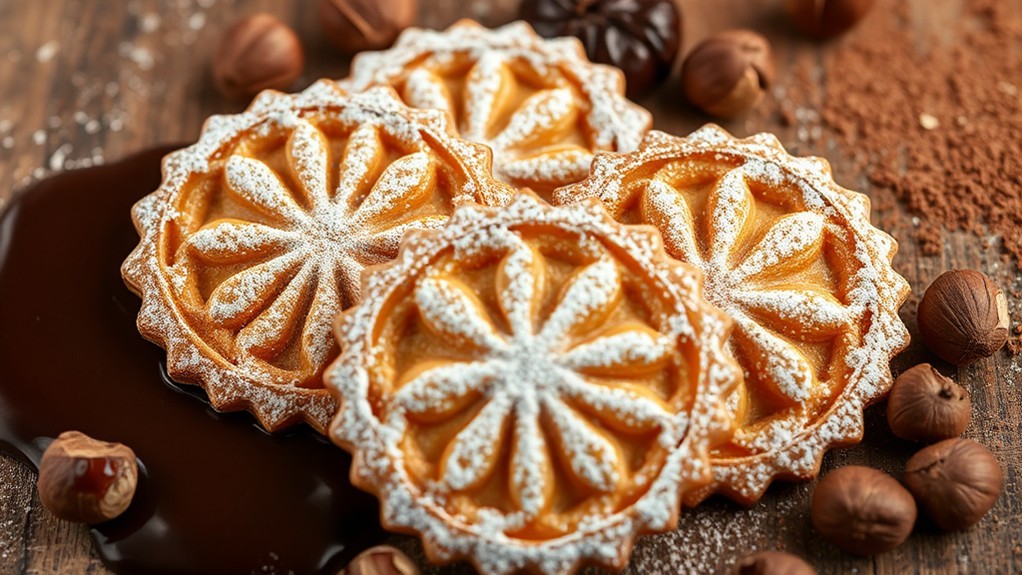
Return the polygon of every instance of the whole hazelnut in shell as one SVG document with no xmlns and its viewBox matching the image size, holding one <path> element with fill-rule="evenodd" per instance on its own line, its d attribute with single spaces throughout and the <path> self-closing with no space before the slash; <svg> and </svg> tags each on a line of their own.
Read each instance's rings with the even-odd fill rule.
<svg viewBox="0 0 1022 575">
<path fill-rule="evenodd" d="M 212 60 L 212 72 L 218 89 L 226 96 L 239 99 L 252 96 L 265 89 L 285 90 L 302 74 L 304 66 L 304 56 L 300 42 L 296 34 L 289 26 L 270 14 L 256 13 L 241 19 L 230 28 L 223 38 Z"/>
<path fill-rule="evenodd" d="M 731 30 L 716 34 L 696 46 L 684 61 L 681 74 L 681 81 L 684 92 L 691 103 L 711 115 L 727 119 L 744 113 L 756 105 L 773 82 L 775 71 L 772 53 L 768 41 L 757 33 L 746 30 Z"/>
<path fill-rule="evenodd" d="M 99 441 L 77 431 L 69 431 L 61 434 L 47 447 L 41 459 L 37 484 L 41 501 L 45 508 L 60 519 L 83 523 L 100 523 L 117 517 L 127 509 L 131 502 L 137 485 L 138 467 L 134 451 L 122 444 Z"/>
<path fill-rule="evenodd" d="M 365 550 L 356 557 L 338 575 L 420 575 L 420 571 L 413 561 L 405 554 L 394 546 L 381 545 Z"/>
<path fill-rule="evenodd" d="M 967 365 L 981 358 L 989 357 L 1003 346 L 1008 338 L 1009 319 L 1005 294 L 984 274 L 971 270 L 952 270 L 943 273 L 928 287 L 918 307 L 918 325 L 924 342 L 929 349 L 947 362 L 957 365 Z"/>
<path fill-rule="evenodd" d="M 922 449 L 907 462 L 904 481 L 928 517 L 942 529 L 953 531 L 965 529 L 977 523 L 995 504 L 1002 490 L 1003 475 L 997 460 L 987 448 L 973 440 L 956 438 L 943 441 Z"/>
<path fill-rule="evenodd" d="M 878 470 L 860 466 L 846 466 L 828 474 L 819 482 L 812 496 L 811 509 L 811 520 L 814 526 L 827 540 L 846 552 L 865 556 L 886 552 L 900 545 L 912 531 L 917 515 L 916 505 L 910 493 L 894 478 Z"/>
<path fill-rule="evenodd" d="M 732 570 L 731 575 L 816 575 L 816 570 L 798 556 L 789 553 L 778 551 L 763 551 L 748 556 L 740 560 Z"/>
<path fill-rule="evenodd" d="M 792 19 L 799 28 L 809 36 L 819 39 L 825 39 L 837 36 L 846 32 L 855 26 L 871 10 L 875 0 L 787 0 L 786 4 L 787 10 Z"/>
<path fill-rule="evenodd" d="M 319 0 L 318 5 L 318 14 L 321 26 L 328 40 L 343 53 L 352 54 L 362 51 L 383 49 L 389 47 L 401 32 L 414 23 L 417 12 L 417 0 Z"/>
<path fill-rule="evenodd" d="M 887 418 L 892 432 L 900 438 L 929 443 L 961 435 L 969 424 L 971 409 L 971 401 L 967 391 L 948 377 L 944 376 L 929 364 L 925 363 L 913 367 L 901 374 L 896 380 L 889 395 L 887 407 Z"/>
</svg>

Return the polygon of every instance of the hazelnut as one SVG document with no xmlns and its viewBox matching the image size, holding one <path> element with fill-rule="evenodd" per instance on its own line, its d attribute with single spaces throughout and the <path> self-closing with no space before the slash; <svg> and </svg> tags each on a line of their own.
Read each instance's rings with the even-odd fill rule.
<svg viewBox="0 0 1022 575">
<path fill-rule="evenodd" d="M 722 118 L 731 118 L 746 112 L 758 103 L 774 78 L 774 65 L 769 44 L 765 38 L 753 32 L 745 30 L 730 30 L 715 35 L 696 46 L 684 61 L 681 80 L 684 91 L 691 103 L 710 114 Z"/>
<path fill-rule="evenodd" d="M 928 443 L 961 435 L 968 425 L 971 411 L 971 402 L 967 391 L 949 378 L 942 375 L 929 364 L 925 363 L 913 367 L 901 374 L 895 382 L 889 396 L 887 408 L 887 419 L 892 432 L 900 438 Z"/>
<path fill-rule="evenodd" d="M 342 52 L 350 54 L 366 50 L 376 50 L 389 47 L 401 32 L 415 21 L 417 10 L 417 0 L 320 0 L 318 4 L 319 20 L 328 40 Z"/>
<path fill-rule="evenodd" d="M 903 542 L 911 532 L 917 516 L 916 505 L 910 493 L 894 478 L 878 470 L 860 466 L 846 466 L 830 473 L 819 482 L 812 497 L 811 506 L 811 519 L 814 526 L 826 539 L 844 551 L 859 555 L 873 555 L 891 550 Z"/>
<path fill-rule="evenodd" d="M 304 56 L 297 34 L 288 26 L 271 14 L 259 13 L 244 18 L 236 23 L 229 29 L 219 45 L 212 62 L 212 72 L 218 89 L 229 98 L 241 98 L 250 97 L 265 89 L 285 90 L 303 73 Z"/>
<path fill-rule="evenodd" d="M 951 270 L 940 275 L 927 289 L 918 307 L 918 325 L 924 342 L 929 349 L 947 362 L 957 365 L 965 365 L 991 355 L 1001 348 L 1007 341 L 1009 320 L 1006 296 L 985 274 L 971 270 Z"/>
<path fill-rule="evenodd" d="M 126 445 L 96 440 L 78 431 L 63 432 L 51 443 L 44 453 L 39 466 L 38 489 L 43 506 L 57 517 L 65 520 L 84 523 L 100 523 L 118 516 L 126 510 L 132 500 L 137 484 L 138 468 L 134 452 Z"/>
<path fill-rule="evenodd" d="M 746 557 L 738 562 L 733 570 L 731 575 L 816 575 L 815 569 L 799 557 L 789 553 L 777 551 L 763 551 Z"/>
<path fill-rule="evenodd" d="M 799 28 L 809 36 L 819 39 L 825 39 L 837 36 L 844 33 L 854 27 L 869 11 L 873 7 L 874 0 L 787 0 L 786 5 L 789 14 Z"/>
<path fill-rule="evenodd" d="M 400 550 L 391 546 L 381 545 L 369 549 L 356 556 L 339 575 L 419 575 L 420 571 L 412 560 Z"/>
<path fill-rule="evenodd" d="M 1003 478 L 1001 468 L 992 453 L 982 445 L 972 440 L 955 438 L 946 440 L 920 450 L 907 462 L 904 481 L 925 512 L 939 527 L 951 531 L 965 529 L 977 523 L 995 504 L 1001 492 Z"/>
</svg>

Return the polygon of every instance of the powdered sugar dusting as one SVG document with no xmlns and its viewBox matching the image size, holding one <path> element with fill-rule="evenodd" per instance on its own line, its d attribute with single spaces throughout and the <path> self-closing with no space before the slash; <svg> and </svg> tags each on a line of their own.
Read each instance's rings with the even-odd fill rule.
<svg viewBox="0 0 1022 575">
<path fill-rule="evenodd" d="M 600 492 L 611 492 L 623 478 L 619 469 L 622 465 L 621 456 L 616 447 L 606 439 L 589 423 L 584 420 L 573 410 L 557 399 L 545 397 L 542 404 L 558 434 L 573 474 L 589 487 Z"/>
<path fill-rule="evenodd" d="M 452 100 L 450 95 L 442 80 L 430 71 L 422 68 L 416 68 L 408 74 L 402 93 L 403 100 L 413 107 L 424 109 L 434 109 L 449 113 Z"/>
<path fill-rule="evenodd" d="M 507 126 L 490 143 L 495 150 L 507 150 L 513 147 L 532 147 L 528 144 L 537 141 L 542 141 L 546 133 L 571 121 L 577 109 L 571 89 L 559 88 L 531 96 L 511 117 Z"/>
<path fill-rule="evenodd" d="M 681 493 L 708 480 L 707 452 L 730 426 L 720 400 L 735 383 L 739 373 L 720 347 L 728 331 L 724 319 L 699 298 L 699 277 L 678 263 L 666 264 L 660 241 L 648 230 L 617 225 L 595 202 L 556 209 L 525 193 L 500 211 L 463 205 L 441 231 L 415 233 L 405 244 L 396 262 L 366 274 L 364 302 L 344 314 L 337 330 L 343 353 L 327 372 L 326 381 L 342 400 L 342 408 L 331 428 L 331 437 L 355 453 L 355 475 L 380 496 L 386 526 L 419 532 L 432 556 L 444 559 L 468 558 L 484 573 L 502 574 L 527 569 L 550 575 L 567 573 L 585 560 L 618 567 L 627 561 L 624 551 L 639 531 L 670 529 L 676 519 Z M 416 311 L 438 342 L 430 349 L 474 350 L 471 359 L 432 360 L 388 397 L 397 376 L 385 360 L 394 344 L 387 303 L 401 285 L 410 286 Z M 410 418 L 446 418 L 478 403 L 480 407 L 444 450 L 439 481 L 419 482 L 406 466 L 403 445 Z M 535 302 L 544 301 L 546 257 L 535 250 L 522 226 L 554 226 L 574 238 L 570 244 L 583 261 L 556 294 L 551 309 L 543 311 Z M 646 325 L 618 322 L 613 313 L 623 296 L 620 253 L 632 263 L 628 270 L 663 290 L 666 308 Z M 692 400 L 662 399 L 632 374 L 673 366 L 682 356 L 698 358 L 688 368 L 695 376 L 695 387 L 684 386 Z M 592 490 L 583 516 L 555 519 L 549 508 L 563 478 L 552 471 L 554 457 L 566 462 L 566 473 Z M 496 261 L 495 300 L 507 323 L 496 324 L 479 295 L 457 278 L 458 263 L 481 261 Z M 664 449 L 664 459 L 634 474 L 621 458 L 617 429 L 655 432 L 651 450 Z M 471 490 L 499 469 L 506 469 L 514 509 L 506 512 L 475 502 Z M 563 535 L 545 539 L 524 539 L 514 534 L 544 517 L 567 530 Z M 636 490 L 637 502 L 621 504 L 614 495 L 625 484 Z"/>
<path fill-rule="evenodd" d="M 351 77 L 343 82 L 356 91 L 380 84 L 401 87 L 404 100 L 415 107 L 464 112 L 459 121 L 463 136 L 491 147 L 495 155 L 494 174 L 511 183 L 546 190 L 585 178 L 594 150 L 633 151 L 652 123 L 650 113 L 625 99 L 623 77 L 619 70 L 589 62 L 580 43 L 575 38 L 542 39 L 523 21 L 490 30 L 470 21 L 462 21 L 441 32 L 415 28 L 407 29 L 389 51 L 361 53 L 353 62 Z M 507 98 L 517 82 L 512 67 L 528 67 L 530 75 L 549 83 L 512 111 L 507 111 Z M 460 58 L 473 64 L 467 74 L 462 101 L 455 101 L 444 83 L 443 75 L 453 73 Z M 576 115 L 581 116 L 583 146 L 573 144 L 567 135 Z M 509 119 L 501 130 L 499 121 L 505 113 Z"/>
<path fill-rule="evenodd" d="M 522 153 L 516 159 L 505 162 L 502 166 L 502 171 L 505 176 L 512 181 L 567 182 L 583 180 L 588 174 L 592 160 L 592 154 L 580 148 L 570 147 L 548 150 L 541 153 Z"/>
<path fill-rule="evenodd" d="M 244 322 L 250 317 L 272 289 L 283 279 L 287 281 L 286 274 L 293 273 L 305 254 L 292 252 L 250 268 L 233 276 L 220 284 L 210 297 L 208 303 L 209 316 L 213 321 L 225 326 L 240 321 Z"/>
<path fill-rule="evenodd" d="M 888 360 L 908 343 L 908 335 L 896 311 L 909 292 L 907 284 L 889 265 L 897 246 L 890 237 L 870 225 L 868 203 L 863 196 L 839 187 L 832 180 L 826 162 L 816 158 L 792 158 L 769 133 L 738 141 L 716 126 L 706 126 L 685 139 L 651 131 L 638 151 L 625 156 L 597 155 L 590 179 L 554 192 L 555 203 L 563 204 L 589 197 L 599 197 L 616 215 L 635 219 L 627 210 L 639 209 L 639 219 L 660 229 L 669 254 L 703 269 L 706 279 L 706 297 L 735 319 L 736 329 L 730 344 L 741 350 L 749 385 L 764 386 L 773 396 L 785 398 L 794 406 L 740 428 L 731 442 L 754 454 L 740 459 L 714 458 L 714 484 L 688 500 L 691 504 L 717 489 L 742 501 L 755 501 L 776 474 L 809 478 L 817 472 L 823 452 L 832 445 L 860 438 L 863 406 L 881 396 L 892 383 Z M 706 199 L 708 217 L 698 215 L 687 206 L 685 183 L 715 162 L 722 170 Z M 803 271 L 820 257 L 826 241 L 840 254 L 830 265 L 843 266 L 848 277 L 835 287 L 806 280 Z M 770 220 L 761 232 L 753 231 L 756 199 L 752 185 L 774 196 L 788 194 L 779 204 L 790 212 Z M 801 345 L 835 339 L 834 360 L 845 367 L 837 382 L 828 377 L 834 370 L 803 351 Z M 727 400 L 730 410 L 741 416 L 738 393 Z M 654 176 L 638 181 L 634 173 L 648 173 L 653 165 Z M 744 393 L 763 393 L 753 386 Z"/>
<path fill-rule="evenodd" d="M 177 380 L 204 385 L 214 406 L 221 410 L 250 409 L 269 430 L 302 418 L 322 431 L 337 405 L 318 383 L 321 371 L 337 351 L 330 327 L 337 312 L 359 300 L 360 272 L 367 265 L 382 263 L 395 256 L 400 235 L 417 227 L 436 227 L 445 221 L 452 206 L 470 199 L 486 203 L 506 201 L 510 193 L 488 175 L 488 155 L 482 148 L 451 137 L 453 131 L 442 114 L 405 108 L 390 89 L 380 88 L 352 96 L 329 81 L 320 81 L 298 95 L 263 92 L 243 114 L 210 117 L 197 144 L 166 157 L 162 187 L 136 205 L 133 214 L 143 239 L 122 267 L 127 282 L 144 297 L 139 323 L 142 332 L 168 349 L 168 370 Z M 249 149 L 261 149 L 250 142 L 284 134 L 286 173 L 280 173 Z M 198 274 L 222 269 L 231 271 L 202 302 Z M 331 162 L 329 137 L 318 126 L 329 120 L 332 134 L 350 134 L 340 158 Z M 205 221 L 208 206 L 232 201 L 247 209 Z M 169 242 L 178 235 L 185 248 L 166 261 Z M 389 162 L 382 143 L 383 137 L 404 154 Z M 436 186 L 437 172 L 444 171 L 452 197 L 438 197 L 446 189 Z M 194 196 L 191 181 L 211 181 L 210 190 Z M 278 360 L 296 341 L 297 359 Z M 197 362 L 194 348 L 214 350 Z M 327 184 L 336 173 L 339 187 L 330 191 Z"/>
<path fill-rule="evenodd" d="M 257 160 L 238 155 L 232 155 L 227 162 L 225 172 L 229 189 L 255 207 L 270 215 L 276 216 L 292 222 L 302 219 L 302 215 L 290 192 L 267 165 Z"/>
<path fill-rule="evenodd" d="M 666 361 L 670 352 L 671 344 L 669 340 L 657 334 L 645 330 L 635 329 L 604 337 L 595 341 L 582 344 L 567 353 L 565 359 L 567 364 L 577 369 L 598 369 L 616 368 L 624 366 L 652 366 Z"/>
<path fill-rule="evenodd" d="M 229 263 L 240 257 L 245 258 L 281 247 L 297 238 L 290 232 L 259 224 L 226 221 L 212 226 L 206 226 L 198 230 L 187 240 L 187 244 L 197 252 L 202 258 L 215 263 Z"/>
</svg>

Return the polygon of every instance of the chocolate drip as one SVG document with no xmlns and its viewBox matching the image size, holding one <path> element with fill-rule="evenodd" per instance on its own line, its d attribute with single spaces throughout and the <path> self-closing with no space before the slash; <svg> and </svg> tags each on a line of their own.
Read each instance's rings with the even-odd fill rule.
<svg viewBox="0 0 1022 575">
<path fill-rule="evenodd" d="M 134 449 L 143 466 L 136 498 L 125 514 L 90 531 L 104 562 L 118 573 L 333 573 L 360 550 L 384 540 L 375 499 L 349 485 L 347 454 L 305 427 L 272 436 L 260 430 L 248 414 L 220 414 L 203 404 L 201 390 L 171 382 L 163 369 L 164 352 L 139 336 L 134 324 L 140 302 L 121 282 L 119 266 L 138 240 L 128 215 L 131 205 L 160 184 L 160 158 L 174 148 L 150 149 L 116 164 L 59 174 L 38 183 L 12 200 L 0 219 L 0 449 L 36 465 L 48 440 L 66 430 L 77 429 L 97 438 L 125 443 Z"/>
</svg>

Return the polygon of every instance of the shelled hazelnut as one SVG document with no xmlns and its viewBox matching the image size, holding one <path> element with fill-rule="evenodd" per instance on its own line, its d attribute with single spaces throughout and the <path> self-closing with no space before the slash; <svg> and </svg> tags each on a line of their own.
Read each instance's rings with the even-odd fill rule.
<svg viewBox="0 0 1022 575">
<path fill-rule="evenodd" d="M 775 70 L 773 59 L 768 41 L 757 33 L 746 30 L 731 30 L 716 34 L 696 46 L 684 61 L 681 74 L 682 87 L 690 102 L 707 113 L 725 119 L 732 118 L 746 112 L 756 105 L 773 82 Z"/>
<path fill-rule="evenodd" d="M 352 54 L 366 50 L 377 50 L 389 47 L 402 31 L 413 24 L 417 13 L 417 0 L 319 0 L 318 5 L 319 21 L 328 40 L 341 51 L 347 54 Z"/>
<path fill-rule="evenodd" d="M 382 545 L 368 549 L 357 556 L 337 575 L 419 575 L 420 571 L 412 560 L 397 548 L 390 546 Z"/>
<path fill-rule="evenodd" d="M 778 551 L 763 551 L 748 556 L 740 560 L 732 570 L 731 575 L 816 575 L 816 570 L 798 556 L 789 553 Z"/>
<path fill-rule="evenodd" d="M 1005 344 L 1008 338 L 1009 319 L 1005 294 L 984 274 L 971 270 L 950 270 L 940 275 L 927 289 L 918 306 L 918 325 L 924 342 L 928 348 L 944 360 L 956 365 L 966 365 L 993 354 Z"/>
<path fill-rule="evenodd" d="M 929 364 L 925 363 L 913 367 L 901 374 L 894 383 L 889 396 L 887 408 L 888 423 L 893 433 L 900 438 L 916 441 L 931 442 L 959 436 L 964 432 L 970 420 L 971 402 L 967 391 L 949 378 L 942 375 Z"/>
<path fill-rule="evenodd" d="M 970 439 L 949 439 L 920 450 L 907 462 L 904 480 L 907 486 L 927 515 L 941 528 L 952 531 L 965 529 L 977 523 L 995 504 L 1001 492 L 1003 481 L 1003 474 L 995 457 L 982 445 Z"/>
<path fill-rule="evenodd" d="M 837 36 L 846 32 L 855 26 L 872 8 L 874 0 L 787 0 L 786 5 L 789 14 L 797 26 L 809 36 L 819 39 L 825 39 Z"/>
<path fill-rule="evenodd" d="M 917 508 L 911 494 L 894 478 L 878 470 L 860 466 L 846 466 L 828 474 L 819 482 L 812 497 L 811 508 L 811 520 L 815 528 L 829 541 L 842 550 L 859 555 L 872 555 L 888 551 L 900 545 L 912 531 L 917 515 Z"/>
<path fill-rule="evenodd" d="M 304 56 L 298 36 L 291 28 L 270 14 L 259 13 L 245 17 L 233 25 L 224 36 L 212 60 L 212 71 L 217 88 L 227 97 L 240 99 L 252 96 L 265 89 L 285 90 L 302 74 L 304 66 Z"/>
<path fill-rule="evenodd" d="M 84 523 L 99 523 L 115 518 L 125 511 L 131 503 L 137 484 L 138 468 L 134 452 L 123 444 L 99 441 L 77 431 L 61 433 L 44 452 L 39 466 L 38 487 L 41 502 L 45 508 L 59 518 L 70 521 Z"/>
</svg>

